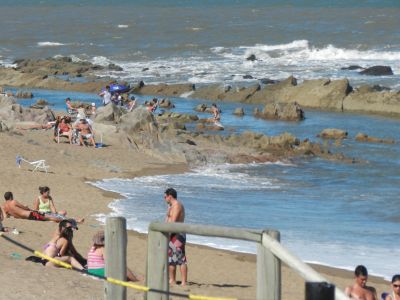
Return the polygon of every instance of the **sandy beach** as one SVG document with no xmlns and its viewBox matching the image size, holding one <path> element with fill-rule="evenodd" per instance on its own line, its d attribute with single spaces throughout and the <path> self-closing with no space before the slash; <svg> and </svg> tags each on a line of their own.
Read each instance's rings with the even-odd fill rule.
<svg viewBox="0 0 400 300">
<path fill-rule="evenodd" d="M 166 164 L 144 154 L 126 148 L 121 144 L 115 143 L 101 149 L 73 146 L 66 143 L 55 144 L 51 139 L 52 130 L 25 130 L 20 132 L 0 133 L 1 163 L 3 170 L 0 176 L 1 192 L 12 191 L 15 199 L 31 207 L 34 199 L 38 194 L 38 187 L 45 185 L 49 186 L 57 208 L 67 210 L 69 216 L 84 217 L 85 221 L 75 233 L 74 242 L 79 252 L 85 256 L 91 245 L 91 238 L 95 232 L 103 227 L 96 219 L 96 214 L 109 213 L 108 205 L 112 200 L 121 197 L 117 194 L 103 191 L 92 186 L 88 182 L 112 177 L 129 178 L 143 175 L 182 172 L 189 168 L 185 165 L 177 163 Z M 69 297 L 84 299 L 103 299 L 103 282 L 68 270 L 49 268 L 23 260 L 30 254 L 1 238 L 0 261 L 2 268 L 0 276 L 3 288 L 0 299 L 38 299 L 44 297 L 48 299 L 56 299 Z M 186 288 L 172 287 L 174 291 L 212 296 L 236 297 L 240 299 L 255 299 L 255 288 L 256 268 L 254 255 L 238 253 L 190 245 L 187 250 L 189 262 L 189 284 Z M 49 241 L 57 225 L 51 222 L 39 222 L 9 218 L 3 222 L 4 226 L 17 228 L 21 234 L 17 235 L 8 232 L 8 236 L 34 249 L 41 251 L 44 244 Z M 128 265 L 135 272 L 144 276 L 146 260 L 146 235 L 130 231 L 128 235 Z M 291 300 L 304 299 L 304 280 L 284 266 L 282 276 L 282 299 Z M 342 289 L 353 282 L 353 272 L 316 265 L 316 269 Z M 19 169 L 15 163 L 17 153 L 31 160 L 45 159 L 50 166 L 50 173 L 34 172 L 25 164 Z M 389 288 L 388 282 L 371 276 L 369 283 L 378 290 L 378 295 Z M 128 290 L 128 299 L 142 299 L 142 292 Z M 162 205 L 162 195 L 160 195 L 160 205 Z"/>
</svg>

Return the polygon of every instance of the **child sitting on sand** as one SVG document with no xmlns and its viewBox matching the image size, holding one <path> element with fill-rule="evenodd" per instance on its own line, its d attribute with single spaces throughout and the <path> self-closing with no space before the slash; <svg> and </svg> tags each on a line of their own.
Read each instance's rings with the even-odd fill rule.
<svg viewBox="0 0 400 300">
<path fill-rule="evenodd" d="M 98 231 L 93 237 L 93 245 L 89 251 L 88 255 L 87 260 L 88 273 L 97 276 L 105 276 L 105 258 L 106 260 L 105 253 L 105 240 L 104 231 Z M 137 281 L 142 280 L 134 275 L 132 271 L 127 267 L 127 281 Z"/>
</svg>

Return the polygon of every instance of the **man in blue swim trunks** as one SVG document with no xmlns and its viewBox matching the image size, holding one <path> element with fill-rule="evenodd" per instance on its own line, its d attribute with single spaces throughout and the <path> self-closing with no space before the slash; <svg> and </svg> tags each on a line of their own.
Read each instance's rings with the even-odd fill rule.
<svg viewBox="0 0 400 300">
<path fill-rule="evenodd" d="M 170 237 L 169 248 L 168 252 L 169 270 L 169 280 L 170 284 L 176 284 L 176 266 L 179 265 L 181 274 L 181 285 L 186 287 L 187 281 L 187 274 L 188 270 L 187 265 L 187 261 L 185 253 L 186 235 L 181 233 L 172 233 Z M 172 188 L 168 188 L 165 192 L 164 197 L 168 205 L 168 208 L 166 218 L 166 222 L 184 222 L 185 214 L 184 206 L 177 199 L 177 194 L 176 190 Z"/>
</svg>

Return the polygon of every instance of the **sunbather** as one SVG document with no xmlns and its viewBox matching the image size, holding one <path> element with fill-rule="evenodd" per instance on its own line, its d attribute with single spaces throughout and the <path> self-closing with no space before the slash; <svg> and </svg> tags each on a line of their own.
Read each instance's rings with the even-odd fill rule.
<svg viewBox="0 0 400 300">
<path fill-rule="evenodd" d="M 39 187 L 39 190 L 40 194 L 35 200 L 33 205 L 33 209 L 38 211 L 49 215 L 52 214 L 56 216 L 64 217 L 68 213 L 64 210 L 57 211 L 55 207 L 53 199 L 50 195 L 50 188 L 46 186 L 43 187 Z"/>
<path fill-rule="evenodd" d="M 3 208 L 7 216 L 11 216 L 15 218 L 42 221 L 52 221 L 58 223 L 65 219 L 65 217 L 55 216 L 48 214 L 42 213 L 38 211 L 30 209 L 29 207 L 22 204 L 16 200 L 14 200 L 12 192 L 7 192 L 4 194 L 5 202 Z M 84 222 L 84 219 L 78 219 L 77 222 L 80 223 Z"/>
<path fill-rule="evenodd" d="M 56 126 L 56 121 L 50 121 L 45 124 L 36 124 L 22 125 L 18 125 L 17 124 L 16 129 L 23 130 L 42 129 L 50 129 Z"/>
<path fill-rule="evenodd" d="M 79 134 L 80 145 L 83 146 L 84 144 L 84 139 L 89 140 L 93 147 L 96 147 L 96 144 L 94 138 L 94 134 L 91 126 L 86 119 L 81 119 L 79 123 L 79 124 L 76 125 L 76 129 L 79 131 L 80 135 Z"/>
<path fill-rule="evenodd" d="M 71 119 L 69 116 L 65 116 L 61 118 L 59 123 L 57 125 L 56 123 L 55 131 L 55 135 L 54 140 L 57 142 L 59 142 L 58 138 L 62 136 L 68 137 L 70 144 L 72 144 L 72 135 L 73 131 L 72 130 Z"/>
</svg>

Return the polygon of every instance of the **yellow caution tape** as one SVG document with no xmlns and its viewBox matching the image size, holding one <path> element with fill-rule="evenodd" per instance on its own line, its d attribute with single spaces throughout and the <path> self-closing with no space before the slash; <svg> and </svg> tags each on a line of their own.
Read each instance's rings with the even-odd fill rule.
<svg viewBox="0 0 400 300">
<path fill-rule="evenodd" d="M 196 300 L 237 300 L 237 298 L 229 298 L 213 297 L 205 296 L 189 294 L 189 299 Z"/>
<path fill-rule="evenodd" d="M 0 236 L 2 236 L 12 242 L 20 246 L 33 253 L 37 256 L 47 260 L 55 264 L 65 268 L 74 270 L 71 264 L 64 262 L 48 256 L 38 251 L 29 248 L 20 243 L 14 241 L 5 235 L 4 236 L 4 232 L 0 232 Z M 145 292 L 151 291 L 155 292 L 169 294 L 165 291 L 161 291 L 153 290 L 146 286 L 136 285 L 138 284 L 127 282 L 108 277 L 104 278 L 107 282 L 118 285 L 131 288 Z M 237 300 L 237 298 L 229 298 L 213 297 L 203 296 L 190 294 L 186 295 L 182 294 L 181 295 L 193 300 Z M 88 275 L 99 277 L 95 275 L 90 274 Z"/>
<path fill-rule="evenodd" d="M 129 287 L 139 290 L 144 291 L 146 292 L 150 290 L 150 288 L 145 286 L 138 285 L 130 282 L 126 282 L 121 280 L 118 280 L 113 278 L 107 277 L 106 280 L 111 283 L 122 286 Z"/>
<path fill-rule="evenodd" d="M 67 263 L 53 258 L 41 253 L 42 252 L 36 251 L 34 251 L 34 254 L 37 256 L 47 260 L 55 264 L 63 267 L 67 269 L 73 269 L 73 267 L 69 264 Z"/>
</svg>

